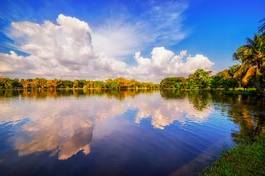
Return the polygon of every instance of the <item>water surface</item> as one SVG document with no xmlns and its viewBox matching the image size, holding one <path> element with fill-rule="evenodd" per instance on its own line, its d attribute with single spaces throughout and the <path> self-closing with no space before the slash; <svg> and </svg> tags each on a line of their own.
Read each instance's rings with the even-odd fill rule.
<svg viewBox="0 0 265 176">
<path fill-rule="evenodd" d="M 75 91 L 48 91 L 50 92 L 26 91 L 10 91 L 0 92 L 0 175 L 128 175 L 198 175 L 202 170 L 219 157 L 221 152 L 241 142 L 247 142 L 253 140 L 255 136 L 264 131 L 264 103 L 257 97 L 251 97 L 239 95 L 235 96 L 226 96 L 220 93 L 198 92 L 145 92 L 125 91 L 121 92 Z"/>
</svg>

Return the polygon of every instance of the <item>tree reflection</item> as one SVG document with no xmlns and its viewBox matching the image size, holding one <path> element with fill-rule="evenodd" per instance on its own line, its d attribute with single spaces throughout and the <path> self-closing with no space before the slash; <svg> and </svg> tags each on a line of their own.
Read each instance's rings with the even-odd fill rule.
<svg viewBox="0 0 265 176">
<path fill-rule="evenodd" d="M 206 91 L 191 91 L 189 92 L 188 93 L 188 97 L 190 101 L 196 109 L 201 111 L 206 108 L 209 107 L 209 106 L 211 102 L 211 96 L 210 92 Z"/>
<path fill-rule="evenodd" d="M 150 94 L 158 91 L 157 90 L 139 89 L 118 90 L 106 89 L 55 89 L 12 89 L 0 89 L 0 98 L 3 97 L 15 97 L 19 96 L 24 97 L 38 98 L 39 99 L 43 98 L 69 96 L 73 96 L 77 97 L 86 96 L 105 96 L 111 98 L 115 98 L 121 100 L 125 99 L 127 97 L 133 97 L 139 94 Z"/>
<path fill-rule="evenodd" d="M 171 89 L 162 89 L 160 92 L 161 97 L 165 98 L 166 99 L 181 99 L 186 97 L 187 92 L 183 91 L 185 90 Z"/>
<path fill-rule="evenodd" d="M 183 98 L 188 97 L 189 101 L 193 104 L 194 108 L 200 111 L 204 110 L 205 108 L 209 107 L 209 106 L 211 102 L 211 96 L 210 92 L 206 91 L 193 91 L 177 90 L 169 89 L 165 89 L 160 91 L 161 96 L 166 99 L 179 99 Z"/>
<path fill-rule="evenodd" d="M 236 131 L 232 133 L 233 139 L 234 137 L 235 142 L 240 143 L 250 143 L 254 141 L 260 134 L 265 132 L 265 117 L 264 112 L 265 102 L 264 98 L 252 96 L 242 95 L 226 96 L 221 93 L 217 93 L 212 97 L 214 97 L 214 101 L 221 105 L 224 111 L 225 110 L 228 114 L 232 121 L 239 125 L 239 131 Z"/>
<path fill-rule="evenodd" d="M 231 95 L 229 96 L 221 92 L 215 91 L 210 92 L 208 91 L 181 91 L 163 90 L 161 92 L 161 96 L 167 99 L 176 99 L 188 97 L 189 101 L 193 104 L 194 108 L 200 111 L 202 111 L 206 108 L 211 104 L 215 104 L 216 108 L 220 109 L 223 113 L 227 113 L 233 122 L 239 125 L 239 131 L 235 131 L 231 134 L 236 143 L 250 143 L 254 141 L 260 134 L 265 132 L 265 114 L 264 110 L 265 104 L 265 99 L 261 97 L 242 95 Z"/>
</svg>

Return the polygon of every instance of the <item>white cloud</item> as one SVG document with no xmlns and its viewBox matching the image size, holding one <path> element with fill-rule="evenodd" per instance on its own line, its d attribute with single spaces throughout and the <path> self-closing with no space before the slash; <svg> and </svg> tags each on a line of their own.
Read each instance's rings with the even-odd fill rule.
<svg viewBox="0 0 265 176">
<path fill-rule="evenodd" d="M 132 69 L 135 74 L 140 78 L 145 78 L 157 81 L 167 76 L 186 76 L 189 74 L 193 73 L 196 69 L 201 68 L 208 70 L 212 67 L 214 63 L 209 60 L 209 58 L 201 54 L 198 54 L 194 56 L 188 55 L 186 50 L 181 51 L 179 54 L 175 54 L 175 53 L 162 47 L 156 47 L 152 50 L 150 58 L 143 58 L 140 52 L 135 53 L 135 59 L 138 64 Z"/>
<path fill-rule="evenodd" d="M 97 52 L 106 55 L 110 57 L 113 57 L 121 59 L 130 55 L 134 52 L 142 48 L 146 43 L 147 45 L 147 40 L 149 43 L 148 35 L 144 33 L 143 32 L 140 27 L 140 26 L 134 24 L 130 24 L 124 20 L 118 19 L 114 19 L 116 20 L 110 20 L 102 25 L 94 29 L 96 30 L 92 32 L 93 38 L 93 44 L 95 52 Z"/>
<path fill-rule="evenodd" d="M 151 58 L 144 58 L 140 52 L 135 52 L 134 57 L 135 65 L 120 59 L 131 52 L 131 56 L 139 46 L 135 38 L 139 38 L 136 31 L 126 27 L 118 26 L 118 31 L 112 30 L 106 31 L 104 27 L 97 31 L 93 31 L 87 23 L 76 18 L 65 16 L 60 14 L 57 19 L 56 24 L 50 21 L 46 21 L 42 24 L 35 23 L 26 21 L 22 22 L 13 22 L 11 25 L 10 34 L 16 42 L 18 48 L 30 54 L 26 56 L 20 56 L 12 51 L 8 54 L 4 53 L 0 53 L 0 74 L 8 76 L 27 77 L 34 77 L 38 76 L 43 77 L 69 78 L 104 79 L 113 77 L 122 76 L 144 80 L 150 80 L 157 81 L 166 76 L 184 76 L 193 72 L 198 68 L 210 69 L 213 64 L 207 57 L 200 54 L 193 56 L 189 55 L 186 51 L 181 51 L 178 55 L 172 51 L 168 50 L 163 47 L 156 47 L 152 49 Z M 107 47 L 113 45 L 113 47 Z M 129 40 L 132 42 L 127 42 Z"/>
</svg>

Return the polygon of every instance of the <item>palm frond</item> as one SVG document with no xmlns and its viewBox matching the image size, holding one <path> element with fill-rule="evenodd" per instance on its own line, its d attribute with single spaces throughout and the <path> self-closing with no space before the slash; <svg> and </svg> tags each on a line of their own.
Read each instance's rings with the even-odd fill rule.
<svg viewBox="0 0 265 176">
<path fill-rule="evenodd" d="M 254 47 L 256 43 L 255 44 L 256 38 L 258 36 L 255 35 L 253 39 L 249 38 L 245 39 L 247 40 L 247 44 L 244 46 Z"/>
<path fill-rule="evenodd" d="M 239 60 L 237 53 L 235 53 L 237 52 L 233 53 L 233 60 Z"/>
<path fill-rule="evenodd" d="M 244 71 L 243 72 L 244 68 L 244 65 L 241 64 L 239 68 L 235 73 L 233 77 L 234 78 L 236 79 L 241 78 L 242 75 Z"/>
<path fill-rule="evenodd" d="M 259 26 L 258 31 L 260 33 L 265 33 L 265 18 L 261 20 L 260 21 L 261 25 Z"/>
</svg>

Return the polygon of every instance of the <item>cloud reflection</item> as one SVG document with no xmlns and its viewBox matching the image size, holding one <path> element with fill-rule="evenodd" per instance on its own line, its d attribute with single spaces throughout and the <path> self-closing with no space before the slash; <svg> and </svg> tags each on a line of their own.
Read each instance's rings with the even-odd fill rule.
<svg viewBox="0 0 265 176">
<path fill-rule="evenodd" d="M 186 121 L 201 122 L 207 119 L 211 111 L 211 107 L 206 108 L 201 111 L 194 108 L 193 104 L 186 98 L 180 99 L 168 100 L 164 99 L 158 94 L 146 95 L 142 94 L 134 97 L 128 97 L 122 101 L 112 98 L 92 96 L 78 97 L 64 97 L 53 99 L 35 100 L 37 99 L 17 99 L 0 101 L 1 106 L 0 111 L 0 124 L 7 121 L 16 122 L 19 120 L 27 119 L 27 123 L 23 124 L 21 128 L 12 138 L 15 150 L 17 150 L 19 156 L 23 156 L 33 154 L 37 152 L 49 152 L 51 156 L 56 155 L 59 160 L 65 160 L 82 151 L 87 156 L 91 150 L 90 146 L 92 139 L 101 138 L 111 134 L 112 130 L 120 127 L 108 125 L 108 127 L 100 125 L 110 119 L 120 117 L 129 110 L 133 110 L 137 113 L 133 116 L 135 124 L 140 124 L 143 119 L 150 118 L 153 128 L 163 129 L 175 122 L 181 123 L 185 123 Z M 94 135 L 93 132 L 96 127 L 100 127 Z"/>
<path fill-rule="evenodd" d="M 138 112 L 135 118 L 135 123 L 140 123 L 142 119 L 149 118 L 151 119 L 152 126 L 155 128 L 163 129 L 167 126 L 175 122 L 184 123 L 188 120 L 188 121 L 201 122 L 207 119 L 208 116 L 211 111 L 211 108 L 209 107 L 201 111 L 197 110 L 191 102 L 187 99 L 186 98 L 182 99 L 169 100 L 163 99 L 158 95 L 156 95 L 151 97 L 150 99 L 146 99 L 143 101 L 139 101 L 136 103 L 137 105 Z"/>
</svg>

